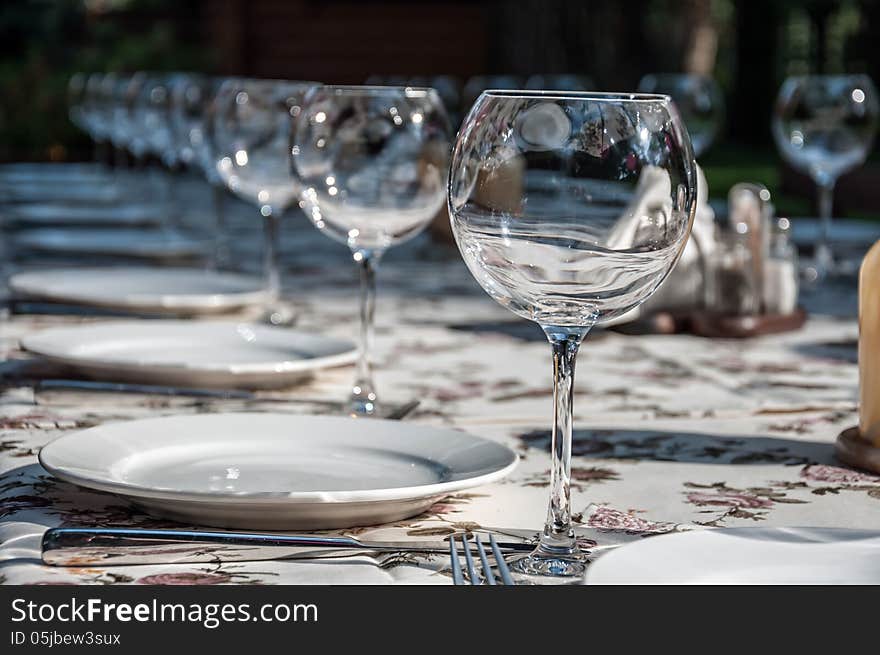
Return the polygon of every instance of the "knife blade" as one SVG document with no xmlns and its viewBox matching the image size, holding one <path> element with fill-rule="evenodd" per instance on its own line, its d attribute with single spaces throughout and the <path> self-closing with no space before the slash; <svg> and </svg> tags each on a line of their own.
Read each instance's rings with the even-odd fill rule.
<svg viewBox="0 0 880 655">
<path fill-rule="evenodd" d="M 293 535 L 234 532 L 123 528 L 49 528 L 42 538 L 42 562 L 54 566 L 113 566 L 171 564 L 207 562 L 233 562 L 324 558 L 365 553 L 398 552 L 427 553 L 449 553 L 448 540 L 364 541 L 348 536 Z M 527 542 L 499 542 L 502 553 L 529 552 L 535 547 Z"/>
</svg>

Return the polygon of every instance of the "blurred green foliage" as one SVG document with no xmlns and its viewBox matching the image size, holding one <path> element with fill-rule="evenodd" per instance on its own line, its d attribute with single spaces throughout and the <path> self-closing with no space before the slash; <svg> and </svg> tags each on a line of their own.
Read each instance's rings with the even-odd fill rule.
<svg viewBox="0 0 880 655">
<path fill-rule="evenodd" d="M 19 0 L 5 3 L 0 8 L 0 40 L 4 45 L 0 68 L 0 160 L 79 159 L 90 151 L 89 139 L 70 123 L 67 116 L 66 89 L 69 78 L 75 71 L 204 70 L 209 66 L 196 41 L 184 34 L 194 14 L 194 2 L 162 0 Z"/>
</svg>

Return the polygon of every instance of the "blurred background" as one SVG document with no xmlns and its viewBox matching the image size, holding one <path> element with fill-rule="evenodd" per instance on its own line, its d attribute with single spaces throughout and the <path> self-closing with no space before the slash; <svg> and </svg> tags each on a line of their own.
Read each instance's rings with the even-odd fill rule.
<svg viewBox="0 0 880 655">
<path fill-rule="evenodd" d="M 0 161 L 77 161 L 91 158 L 90 140 L 67 119 L 66 84 L 74 71 L 195 70 L 221 75 L 243 75 L 343 83 L 430 83 L 439 76 L 456 89 L 449 112 L 460 117 L 469 104 L 467 81 L 475 76 L 495 76 L 489 81 L 520 83 L 534 76 L 571 75 L 598 90 L 634 90 L 646 73 L 689 72 L 715 78 L 724 100 L 724 118 L 711 147 L 700 157 L 714 198 L 723 198 L 736 181 L 749 180 L 767 185 L 781 214 L 814 215 L 813 182 L 782 164 L 769 130 L 774 100 L 784 77 L 802 73 L 865 73 L 880 81 L 880 0 L 524 0 L 516 3 L 497 0 L 356 0 L 16 0 L 0 7 L 0 40 L 3 44 L 0 103 Z M 867 163 L 841 178 L 835 198 L 835 215 L 880 219 L 880 154 L 876 145 Z"/>
</svg>

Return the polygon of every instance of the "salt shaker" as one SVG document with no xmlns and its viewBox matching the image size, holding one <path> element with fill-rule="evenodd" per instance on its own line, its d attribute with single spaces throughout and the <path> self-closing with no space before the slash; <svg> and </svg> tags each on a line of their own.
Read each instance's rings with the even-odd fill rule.
<svg viewBox="0 0 880 655">
<path fill-rule="evenodd" d="M 755 315 L 759 313 L 762 293 L 755 274 L 754 252 L 752 247 L 754 238 L 750 232 L 748 222 L 737 222 L 732 229 L 717 229 L 715 250 L 713 254 L 706 287 L 706 309 L 713 313 L 729 316 Z"/>
<path fill-rule="evenodd" d="M 764 266 L 763 289 L 763 304 L 767 313 L 786 315 L 791 314 L 796 310 L 798 295 L 798 270 L 797 251 L 790 239 L 791 224 L 788 218 L 780 217 L 772 222 L 768 252 Z"/>
<path fill-rule="evenodd" d="M 770 193 L 763 185 L 751 183 L 739 183 L 732 186 L 728 195 L 729 225 L 741 235 L 747 235 L 745 242 L 750 251 L 751 257 L 752 277 L 760 290 L 760 282 L 764 277 L 764 263 L 768 247 L 769 238 L 768 229 L 770 206 Z M 762 313 L 762 299 L 759 295 L 755 313 Z"/>
</svg>

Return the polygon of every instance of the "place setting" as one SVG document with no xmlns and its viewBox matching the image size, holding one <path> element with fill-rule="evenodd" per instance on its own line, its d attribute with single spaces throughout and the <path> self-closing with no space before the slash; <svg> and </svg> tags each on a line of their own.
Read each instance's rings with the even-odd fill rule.
<svg viewBox="0 0 880 655">
<path fill-rule="evenodd" d="M 454 65 L 464 76 L 401 59 L 400 70 L 358 73 L 357 56 L 264 60 L 243 41 L 234 64 L 187 64 L 193 71 L 118 59 L 67 75 L 62 97 L 40 164 L 0 152 L 2 359 L 0 374 L 0 564 L 3 584 L 376 584 L 603 587 L 627 585 L 880 585 L 878 389 L 880 247 L 876 199 L 860 191 L 876 177 L 880 95 L 868 73 L 804 73 L 807 63 L 778 60 L 764 73 L 774 90 L 750 98 L 767 116 L 743 107 L 740 79 L 725 69 L 736 53 L 676 53 L 677 69 L 665 73 L 641 55 L 630 63 L 562 64 L 522 62 L 496 74 L 471 61 Z M 738 77 L 759 74 L 737 60 Z M 833 355 L 833 344 L 846 344 L 851 356 Z"/>
</svg>

